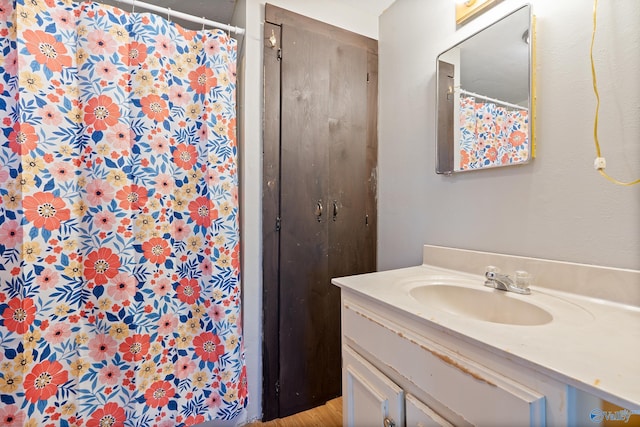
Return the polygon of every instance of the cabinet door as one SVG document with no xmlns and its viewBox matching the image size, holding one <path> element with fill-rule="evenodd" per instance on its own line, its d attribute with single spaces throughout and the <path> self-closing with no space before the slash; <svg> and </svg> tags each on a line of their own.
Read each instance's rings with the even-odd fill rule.
<svg viewBox="0 0 640 427">
<path fill-rule="evenodd" d="M 453 427 L 453 425 L 440 416 L 426 405 L 411 395 L 407 394 L 406 399 L 406 427 Z"/>
<path fill-rule="evenodd" d="M 388 427 L 393 426 L 400 427 L 404 425 L 404 391 L 394 383 L 372 365 L 350 348 L 344 346 L 343 351 L 343 421 L 345 427 Z"/>
</svg>

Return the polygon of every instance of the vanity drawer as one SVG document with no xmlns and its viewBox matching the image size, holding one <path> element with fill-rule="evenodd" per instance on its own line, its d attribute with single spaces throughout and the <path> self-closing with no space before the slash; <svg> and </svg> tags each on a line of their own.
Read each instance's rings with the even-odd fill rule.
<svg viewBox="0 0 640 427">
<path fill-rule="evenodd" d="M 432 397 L 440 405 L 471 424 L 481 426 L 510 426 L 519 425 L 542 426 L 546 424 L 544 396 L 437 343 L 403 328 L 396 324 L 345 298 L 342 307 L 343 346 L 350 345 L 362 350 L 363 356 L 384 373 L 392 378 L 398 378 Z"/>
</svg>

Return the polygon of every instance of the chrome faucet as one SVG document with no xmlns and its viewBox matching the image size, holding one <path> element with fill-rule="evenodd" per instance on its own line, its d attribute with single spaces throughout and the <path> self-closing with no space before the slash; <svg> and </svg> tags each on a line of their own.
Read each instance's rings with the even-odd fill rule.
<svg viewBox="0 0 640 427">
<path fill-rule="evenodd" d="M 529 295 L 531 291 L 528 286 L 529 284 L 529 274 L 525 271 L 515 271 L 515 281 L 508 275 L 499 273 L 497 268 L 493 266 L 487 266 L 485 274 L 486 280 L 484 284 L 486 286 L 505 291 L 514 292 L 520 294 Z"/>
</svg>

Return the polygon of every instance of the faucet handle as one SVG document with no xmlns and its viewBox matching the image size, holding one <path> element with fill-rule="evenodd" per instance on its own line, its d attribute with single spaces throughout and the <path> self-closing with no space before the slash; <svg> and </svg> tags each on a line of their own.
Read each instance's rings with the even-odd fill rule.
<svg viewBox="0 0 640 427">
<path fill-rule="evenodd" d="M 490 265 L 485 268 L 485 274 L 488 273 L 499 273 L 499 271 L 500 271 L 498 267 L 491 265 Z"/>
<path fill-rule="evenodd" d="M 520 271 L 515 271 L 514 276 L 514 282 L 515 286 L 525 289 L 528 288 L 531 282 L 531 277 L 529 273 L 527 271 L 519 270 Z"/>
<path fill-rule="evenodd" d="M 492 280 L 496 278 L 499 272 L 500 271 L 498 267 L 490 265 L 485 268 L 485 274 L 484 274 L 487 279 Z"/>
</svg>

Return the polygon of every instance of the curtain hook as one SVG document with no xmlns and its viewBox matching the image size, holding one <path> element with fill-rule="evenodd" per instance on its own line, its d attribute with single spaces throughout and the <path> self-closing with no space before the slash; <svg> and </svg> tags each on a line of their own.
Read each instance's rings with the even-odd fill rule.
<svg viewBox="0 0 640 427">
<path fill-rule="evenodd" d="M 204 15 L 202 18 L 203 21 L 202 26 L 202 31 L 205 31 L 205 23 L 206 19 Z"/>
<path fill-rule="evenodd" d="M 132 6 L 131 13 L 134 13 L 135 11 L 135 4 L 136 0 L 132 0 Z"/>
<path fill-rule="evenodd" d="M 170 23 L 171 21 L 171 9 L 169 6 L 167 9 L 167 19 Z"/>
<path fill-rule="evenodd" d="M 231 38 L 231 25 L 230 22 L 227 26 L 227 32 L 228 40 L 232 39 Z"/>
</svg>

